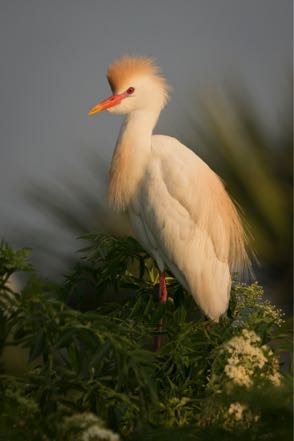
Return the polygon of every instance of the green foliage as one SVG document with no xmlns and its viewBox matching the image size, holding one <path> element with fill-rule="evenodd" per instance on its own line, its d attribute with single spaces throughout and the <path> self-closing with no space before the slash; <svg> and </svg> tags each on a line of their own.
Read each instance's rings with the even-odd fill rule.
<svg viewBox="0 0 294 441">
<path fill-rule="evenodd" d="M 167 304 L 159 306 L 157 301 L 158 275 L 154 263 L 134 239 L 95 234 L 87 235 L 88 246 L 82 250 L 82 257 L 67 276 L 63 286 L 58 286 L 41 279 L 30 269 L 27 250 L 14 251 L 4 244 L 0 248 L 0 274 L 2 278 L 0 310 L 6 331 L 2 340 L 3 348 L 0 405 L 0 440 L 100 440 L 190 440 L 235 439 L 258 440 L 291 439 L 291 388 L 288 378 L 291 364 L 285 356 L 282 371 L 280 355 L 290 353 L 288 325 L 283 318 L 282 312 L 263 299 L 263 290 L 258 284 L 248 285 L 234 284 L 228 315 L 217 324 L 201 319 L 193 301 L 172 276 L 168 275 L 169 298 Z M 5 362 L 5 349 L 11 346 L 27 348 L 27 360 L 33 363 L 18 378 L 8 371 Z M 16 270 L 29 271 L 30 277 L 19 295 L 9 288 L 8 279 Z M 161 317 L 164 321 L 163 342 L 160 352 L 153 352 L 153 340 L 156 333 L 156 325 Z"/>
<path fill-rule="evenodd" d="M 27 259 L 30 252 L 30 248 L 25 248 L 18 250 L 14 250 L 9 247 L 4 241 L 0 241 L 0 289 L 4 288 L 8 290 L 7 286 L 7 282 L 10 276 L 16 271 L 29 271 L 32 269 L 30 264 Z"/>
</svg>

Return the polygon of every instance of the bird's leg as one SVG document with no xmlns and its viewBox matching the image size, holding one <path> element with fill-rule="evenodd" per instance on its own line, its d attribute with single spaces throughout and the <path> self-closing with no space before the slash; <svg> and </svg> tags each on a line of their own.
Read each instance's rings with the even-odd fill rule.
<svg viewBox="0 0 294 441">
<path fill-rule="evenodd" d="M 160 273 L 160 282 L 159 299 L 159 304 L 166 303 L 167 299 L 167 290 L 165 276 L 165 272 L 161 272 L 163 273 Z"/>
<path fill-rule="evenodd" d="M 167 290 L 165 276 L 165 272 L 161 272 L 163 273 L 160 273 L 160 277 L 159 298 L 159 304 L 165 304 L 167 300 Z M 154 338 L 154 350 L 157 351 L 160 349 L 162 341 L 162 335 L 156 335 Z M 161 318 L 158 323 L 158 324 L 156 328 L 156 332 L 161 333 L 163 329 L 163 318 Z"/>
</svg>

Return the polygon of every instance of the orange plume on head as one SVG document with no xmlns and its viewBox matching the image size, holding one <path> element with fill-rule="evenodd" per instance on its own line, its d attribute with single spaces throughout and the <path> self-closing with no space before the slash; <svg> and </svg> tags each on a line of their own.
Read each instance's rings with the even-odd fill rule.
<svg viewBox="0 0 294 441">
<path fill-rule="evenodd" d="M 150 76 L 154 80 L 160 83 L 161 87 L 165 92 L 168 97 L 169 87 L 166 80 L 161 74 L 160 68 L 156 65 L 154 60 L 151 58 L 140 56 L 123 56 L 112 63 L 109 67 L 107 73 L 107 78 L 109 82 L 111 88 L 114 93 L 120 90 L 129 86 L 132 78 L 142 76 Z"/>
</svg>

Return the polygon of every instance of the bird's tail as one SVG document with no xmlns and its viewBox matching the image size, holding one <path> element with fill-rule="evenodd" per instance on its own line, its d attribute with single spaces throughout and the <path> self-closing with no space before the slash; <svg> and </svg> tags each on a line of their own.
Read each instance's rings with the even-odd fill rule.
<svg viewBox="0 0 294 441">
<path fill-rule="evenodd" d="M 230 199 L 229 199 L 231 215 L 228 218 L 229 223 L 228 227 L 230 244 L 229 261 L 230 269 L 233 279 L 238 280 L 251 280 L 254 278 L 254 274 L 252 265 L 252 261 L 257 259 L 254 252 L 250 250 L 250 256 L 248 249 L 248 240 L 250 236 L 249 229 L 243 218 L 241 209 Z"/>
</svg>

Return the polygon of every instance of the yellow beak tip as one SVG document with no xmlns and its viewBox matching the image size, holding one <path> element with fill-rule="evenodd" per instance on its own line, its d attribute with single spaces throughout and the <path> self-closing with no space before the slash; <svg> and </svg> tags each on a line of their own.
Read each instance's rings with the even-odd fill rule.
<svg viewBox="0 0 294 441">
<path fill-rule="evenodd" d="M 88 112 L 88 116 L 92 116 L 97 113 L 102 111 L 103 110 L 102 106 L 95 106 L 95 107 L 90 109 Z"/>
</svg>

